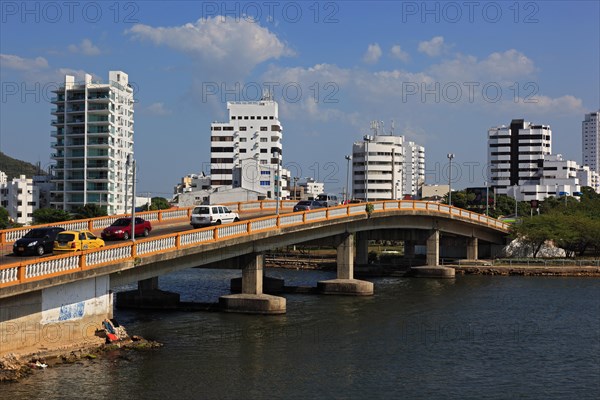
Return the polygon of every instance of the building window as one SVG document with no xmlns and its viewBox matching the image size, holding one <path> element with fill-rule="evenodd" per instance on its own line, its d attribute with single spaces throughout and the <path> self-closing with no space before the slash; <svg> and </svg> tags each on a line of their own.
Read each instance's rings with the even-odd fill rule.
<svg viewBox="0 0 600 400">
<path fill-rule="evenodd" d="M 270 186 L 270 181 L 260 181 L 260 185 L 263 186 Z"/>
<path fill-rule="evenodd" d="M 239 138 L 240 142 L 247 142 L 247 138 L 240 138 L 240 140 Z"/>
<path fill-rule="evenodd" d="M 267 149 L 260 149 L 260 153 L 267 153 Z"/>
<path fill-rule="evenodd" d="M 271 173 L 271 172 L 267 170 L 268 171 L 261 171 L 261 175 L 270 175 Z"/>
<path fill-rule="evenodd" d="M 266 138 L 260 138 L 260 142 L 268 142 L 268 139 Z"/>
<path fill-rule="evenodd" d="M 247 127 L 243 126 L 238 129 L 241 131 L 246 131 L 247 129 Z"/>
<path fill-rule="evenodd" d="M 260 131 L 267 131 L 267 127 L 260 127 Z"/>
<path fill-rule="evenodd" d="M 246 153 L 247 152 L 245 148 L 244 150 L 243 148 L 238 151 L 241 153 Z"/>
</svg>

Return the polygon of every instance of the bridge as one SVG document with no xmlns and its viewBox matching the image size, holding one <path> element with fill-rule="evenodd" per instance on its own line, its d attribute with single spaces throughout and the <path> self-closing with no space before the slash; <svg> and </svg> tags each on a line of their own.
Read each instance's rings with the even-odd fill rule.
<svg viewBox="0 0 600 400">
<path fill-rule="evenodd" d="M 334 246 L 337 250 L 337 279 L 316 283 L 321 294 L 369 295 L 373 293 L 372 282 L 354 279 L 354 266 L 367 265 L 367 244 L 370 239 L 404 240 L 406 253 L 414 252 L 415 244 L 424 243 L 427 250 L 427 266 L 418 272 L 444 277 L 453 277 L 454 269 L 439 267 L 440 249 L 440 233 L 454 240 L 462 238 L 468 259 L 476 259 L 482 243 L 502 245 L 509 229 L 505 223 L 483 215 L 442 204 L 418 201 L 372 201 L 373 211 L 368 213 L 364 204 L 353 204 L 303 212 L 264 216 L 229 224 L 156 236 L 77 253 L 25 260 L 0 266 L 0 355 L 6 351 L 37 346 L 47 342 L 50 334 L 58 343 L 82 340 L 91 335 L 90 330 L 99 327 L 102 320 L 112 316 L 113 288 L 138 281 L 138 290 L 122 296 L 127 300 L 142 306 L 146 303 L 177 300 L 179 295 L 158 291 L 158 276 L 181 269 L 204 266 L 242 269 L 242 293 L 220 297 L 219 302 L 224 311 L 271 314 L 284 313 L 286 309 L 286 298 L 263 294 L 263 254 L 267 251 L 294 244 L 315 243 Z M 190 208 L 142 213 L 142 217 L 161 223 L 168 221 L 189 221 Z M 115 217 L 103 218 L 59 224 L 69 229 L 99 229 L 110 224 Z M 264 202 L 238 203 L 233 208 L 243 212 L 266 210 L 272 205 Z M 16 230 L 0 232 L 0 239 L 7 244 L 21 237 Z M 291 205 L 282 202 L 281 209 Z"/>
</svg>

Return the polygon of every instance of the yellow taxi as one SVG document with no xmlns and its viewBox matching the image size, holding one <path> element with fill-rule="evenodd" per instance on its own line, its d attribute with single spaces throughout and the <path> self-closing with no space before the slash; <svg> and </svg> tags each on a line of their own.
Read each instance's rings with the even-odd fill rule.
<svg viewBox="0 0 600 400">
<path fill-rule="evenodd" d="M 104 240 L 97 237 L 91 232 L 87 230 L 81 230 L 79 231 L 64 231 L 59 233 L 56 237 L 54 244 L 54 251 L 59 253 L 64 252 L 71 252 L 98 248 L 106 246 Z"/>
</svg>

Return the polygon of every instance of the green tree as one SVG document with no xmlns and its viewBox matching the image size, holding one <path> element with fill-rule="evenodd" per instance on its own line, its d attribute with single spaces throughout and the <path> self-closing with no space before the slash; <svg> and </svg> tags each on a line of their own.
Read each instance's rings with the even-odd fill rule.
<svg viewBox="0 0 600 400">
<path fill-rule="evenodd" d="M 33 212 L 33 220 L 35 224 L 41 224 L 58 222 L 67 221 L 71 219 L 71 215 L 67 212 L 61 209 L 47 208 L 39 208 Z"/>
<path fill-rule="evenodd" d="M 3 207 L 0 207 L 0 229 L 6 229 L 10 227 L 10 223 L 9 214 L 7 210 Z"/>
<path fill-rule="evenodd" d="M 151 203 L 148 207 L 148 204 L 142 207 L 142 211 L 159 210 L 167 209 L 171 208 L 171 206 L 165 198 L 161 197 L 154 197 L 151 199 Z"/>
<path fill-rule="evenodd" d="M 88 203 L 82 207 L 78 207 L 75 211 L 75 219 L 86 219 L 100 217 L 107 216 L 106 207 L 93 203 Z"/>
<path fill-rule="evenodd" d="M 518 239 L 523 243 L 530 246 L 533 250 L 533 257 L 536 258 L 541 247 L 545 242 L 554 238 L 555 234 L 554 228 L 551 217 L 547 215 L 542 215 L 523 219 L 522 223 L 518 224 L 513 224 L 511 227 L 511 237 Z"/>
</svg>

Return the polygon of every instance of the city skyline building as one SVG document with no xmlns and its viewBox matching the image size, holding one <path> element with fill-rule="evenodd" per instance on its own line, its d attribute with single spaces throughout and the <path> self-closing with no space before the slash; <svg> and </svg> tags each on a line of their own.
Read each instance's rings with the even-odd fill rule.
<svg viewBox="0 0 600 400">
<path fill-rule="evenodd" d="M 497 194 L 508 194 L 510 188 L 528 183 L 539 181 L 540 177 L 539 172 L 540 164 L 543 160 L 545 155 L 550 155 L 552 151 L 551 143 L 552 139 L 552 133 L 549 125 L 536 125 L 521 119 L 513 119 L 509 126 L 492 127 L 488 131 L 488 180 L 490 187 L 495 188 Z"/>
<path fill-rule="evenodd" d="M 582 123 L 582 158 L 583 166 L 587 166 L 592 170 L 599 174 L 600 174 L 600 110 L 598 111 L 586 114 Z"/>
<path fill-rule="evenodd" d="M 283 189 L 288 186 L 278 174 L 282 176 L 282 146 L 283 130 L 278 113 L 278 103 L 274 101 L 269 93 L 265 93 L 260 101 L 245 101 L 227 102 L 227 107 L 229 118 L 228 122 L 212 122 L 211 127 L 211 138 L 210 171 L 211 183 L 212 187 L 227 186 L 241 186 L 241 181 L 234 182 L 233 172 L 235 168 L 241 168 L 244 160 L 254 160 L 257 165 L 266 170 L 277 171 L 273 180 L 255 178 L 265 186 L 268 198 L 275 198 L 279 192 L 281 198 L 285 198 L 286 194 Z M 246 165 L 256 165 L 247 161 Z M 246 171 L 242 171 L 242 175 L 247 175 Z M 255 168 L 247 173 L 255 172 Z M 277 186 L 272 185 L 277 180 Z"/>
<path fill-rule="evenodd" d="M 366 201 L 401 199 L 405 196 L 418 196 L 425 177 L 425 151 L 424 147 L 407 140 L 402 136 L 396 136 L 391 133 L 385 134 L 379 122 L 375 121 L 371 126 L 375 135 L 365 135 L 362 141 L 353 143 L 352 154 L 352 185 L 351 192 L 353 198 Z"/>
<path fill-rule="evenodd" d="M 125 213 L 132 195 L 133 178 L 132 180 L 134 133 L 134 106 L 133 89 L 130 85 L 128 75 L 121 71 L 109 71 L 108 83 L 93 81 L 91 75 L 86 73 L 84 83 L 76 83 L 74 76 L 66 75 L 64 86 L 53 91 L 56 95 L 51 102 L 56 106 L 52 111 L 53 119 L 51 123 L 55 130 L 50 134 L 55 140 L 52 144 L 53 152 L 50 157 L 54 161 L 53 170 L 53 182 L 56 188 L 51 194 L 51 207 L 60 208 L 70 212 L 87 204 L 95 204 L 105 207 L 108 215 Z"/>
<path fill-rule="evenodd" d="M 28 225 L 32 223 L 33 219 L 33 212 L 39 208 L 39 188 L 35 186 L 32 178 L 27 178 L 26 175 L 21 175 L 17 178 L 13 178 L 12 181 L 8 182 L 4 173 L 0 171 L 0 205 L 7 210 L 11 220 L 19 224 Z"/>
</svg>

